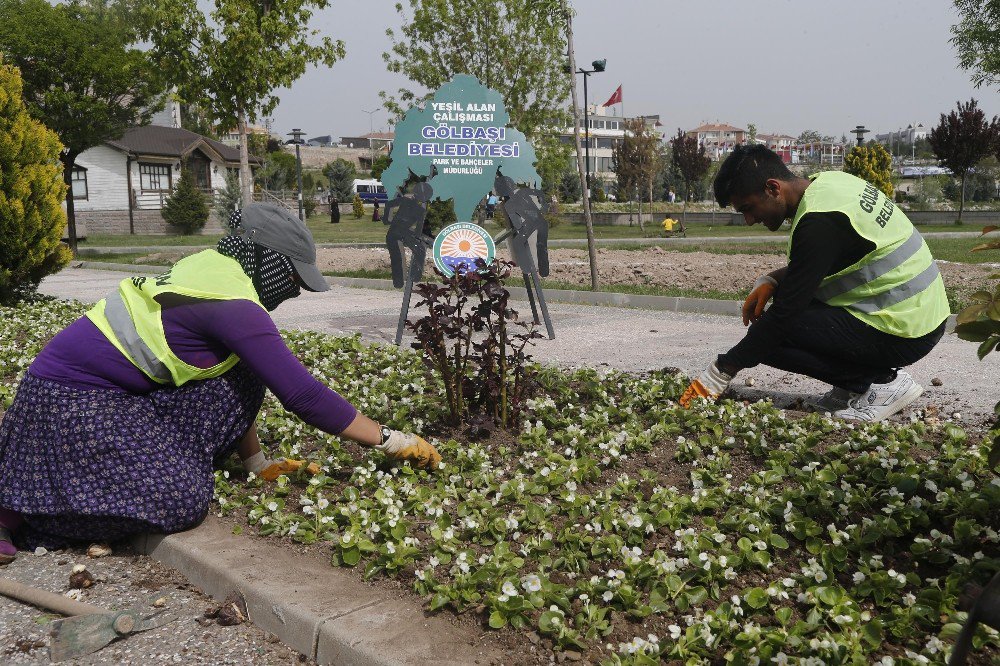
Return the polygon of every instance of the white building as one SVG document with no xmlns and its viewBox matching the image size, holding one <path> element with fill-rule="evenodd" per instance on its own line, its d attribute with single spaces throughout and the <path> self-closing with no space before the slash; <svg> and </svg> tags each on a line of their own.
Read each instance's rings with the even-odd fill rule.
<svg viewBox="0 0 1000 666">
<path fill-rule="evenodd" d="M 614 108 L 597 105 L 589 105 L 587 116 L 590 138 L 588 172 L 596 179 L 612 184 L 617 177 L 612 168 L 613 147 L 625 136 L 625 122 L 634 118 L 612 115 L 608 113 Z M 569 127 L 560 134 L 560 140 L 573 146 L 572 155 L 576 158 L 574 128 Z M 661 124 L 658 115 L 640 116 L 662 139 Z M 586 127 L 582 122 L 580 141 L 581 149 L 587 152 Z"/>
<path fill-rule="evenodd" d="M 182 163 L 193 169 L 198 187 L 213 197 L 225 189 L 226 169 L 239 169 L 239 150 L 176 126 L 179 113 L 173 113 L 169 104 L 167 109 L 153 119 L 160 124 L 131 128 L 121 137 L 80 153 L 72 178 L 72 185 L 78 235 L 100 233 L 113 234 L 130 233 L 157 234 L 169 231 L 160 211 L 179 179 Z M 222 231 L 214 217 L 209 220 L 208 231 Z"/>
</svg>

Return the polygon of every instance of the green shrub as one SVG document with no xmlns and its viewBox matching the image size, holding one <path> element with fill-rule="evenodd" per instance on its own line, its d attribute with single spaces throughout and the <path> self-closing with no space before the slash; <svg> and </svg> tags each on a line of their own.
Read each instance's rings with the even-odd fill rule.
<svg viewBox="0 0 1000 666">
<path fill-rule="evenodd" d="M 329 188 L 336 197 L 338 201 L 345 202 L 351 199 L 354 193 L 353 181 L 356 177 L 356 171 L 353 163 L 339 158 L 323 166 L 322 174 L 329 180 Z"/>
<path fill-rule="evenodd" d="M 176 188 L 163 206 L 162 215 L 165 221 L 179 230 L 184 234 L 194 234 L 205 226 L 210 212 L 207 196 L 196 187 L 193 171 L 185 166 L 182 170 L 181 175 Z"/>
<path fill-rule="evenodd" d="M 216 207 L 216 213 L 220 218 L 225 228 L 233 212 L 241 207 L 242 203 L 241 191 L 241 186 L 238 169 L 227 169 L 225 176 L 225 180 L 226 188 L 220 194 Z"/>
<path fill-rule="evenodd" d="M 315 197 L 311 195 L 303 197 L 303 206 L 306 219 L 314 215 L 317 207 L 317 203 Z"/>
<path fill-rule="evenodd" d="M 55 133 L 30 117 L 23 104 L 21 75 L 18 69 L 3 64 L 0 59 L 0 304 L 13 304 L 34 292 L 42 278 L 63 268 L 72 258 L 69 248 L 60 242 L 67 219 L 61 205 L 67 193 L 59 157 L 62 147 Z"/>
<path fill-rule="evenodd" d="M 353 214 L 355 219 L 359 219 L 363 218 L 365 214 L 363 201 L 358 194 L 354 194 L 352 204 L 353 202 Z"/>
</svg>

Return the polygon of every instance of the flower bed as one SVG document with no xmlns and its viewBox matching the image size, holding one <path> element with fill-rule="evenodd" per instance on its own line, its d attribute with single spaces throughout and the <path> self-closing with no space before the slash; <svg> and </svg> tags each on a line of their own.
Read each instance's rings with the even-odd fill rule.
<svg viewBox="0 0 1000 666">
<path fill-rule="evenodd" d="M 315 373 L 376 419 L 433 437 L 446 462 L 433 474 L 389 466 L 380 458 L 305 426 L 269 396 L 259 422 L 261 438 L 273 453 L 312 459 L 324 468 L 319 477 L 282 477 L 272 484 L 244 476 L 237 463 L 217 473 L 218 512 L 245 517 L 261 534 L 330 545 L 332 565 L 356 567 L 368 578 L 391 577 L 413 587 L 430 608 L 472 614 L 499 631 L 538 632 L 544 647 L 592 662 L 635 664 L 732 662 L 737 663 L 944 663 L 964 615 L 956 611 L 957 596 L 966 582 L 985 583 L 1000 566 L 1000 480 L 985 468 L 985 433 L 968 434 L 953 423 L 855 426 L 815 415 L 787 415 L 765 402 L 750 404 L 727 401 L 683 411 L 674 404 L 686 381 L 665 371 L 639 377 L 613 372 L 541 370 L 539 394 L 528 402 L 520 435 L 495 434 L 483 442 L 460 442 L 440 426 L 445 408 L 436 383 L 413 353 L 309 332 L 286 333 L 291 348 Z M 43 342 L 80 309 L 53 304 L 0 311 L 0 398 L 10 395 L 11 384 Z M 1000 659 L 1000 636 L 981 626 L 976 638 L 975 664 Z"/>
</svg>

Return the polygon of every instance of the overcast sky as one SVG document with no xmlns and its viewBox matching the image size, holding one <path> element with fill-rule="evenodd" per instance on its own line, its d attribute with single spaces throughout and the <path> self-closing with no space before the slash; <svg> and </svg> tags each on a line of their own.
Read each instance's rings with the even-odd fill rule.
<svg viewBox="0 0 1000 666">
<path fill-rule="evenodd" d="M 958 69 L 949 29 L 956 19 L 952 3 L 945 0 L 651 0 L 571 0 L 576 10 L 574 33 L 578 64 L 606 57 L 607 72 L 590 77 L 590 103 L 603 103 L 621 83 L 625 115 L 659 114 L 666 132 L 716 121 L 744 127 L 752 121 L 760 132 L 797 135 L 808 128 L 839 137 L 860 123 L 880 133 L 918 122 L 932 126 L 959 101 L 975 97 L 990 116 L 1000 113 L 1000 96 L 993 90 L 973 88 L 967 72 Z M 290 89 L 280 91 L 281 103 L 273 114 L 273 131 L 283 133 L 300 126 L 311 136 L 331 134 L 336 138 L 368 133 L 370 109 L 373 130 L 389 129 L 387 113 L 381 109 L 378 92 L 408 85 L 404 78 L 387 72 L 381 55 L 391 45 L 384 28 L 401 25 L 392 0 L 332 0 L 331 7 L 316 15 L 315 28 L 345 42 L 347 57 L 332 68 L 311 69 Z"/>
</svg>

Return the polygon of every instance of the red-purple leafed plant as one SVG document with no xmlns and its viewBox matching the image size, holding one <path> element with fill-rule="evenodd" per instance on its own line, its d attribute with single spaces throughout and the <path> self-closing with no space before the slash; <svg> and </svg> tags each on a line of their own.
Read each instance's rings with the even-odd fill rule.
<svg viewBox="0 0 1000 666">
<path fill-rule="evenodd" d="M 533 325 L 518 320 L 517 312 L 509 306 L 510 295 L 503 283 L 515 264 L 496 260 L 489 265 L 477 258 L 476 269 L 446 277 L 438 273 L 444 283 L 419 283 L 414 289 L 421 299 L 415 307 L 427 306 L 428 314 L 405 325 L 415 333 L 417 340 L 412 347 L 423 352 L 425 363 L 441 375 L 452 426 L 468 425 L 479 428 L 501 427 L 505 429 L 516 423 L 525 399 L 529 396 L 534 384 L 528 364 L 530 356 L 524 351 L 532 339 L 541 337 Z"/>
</svg>

